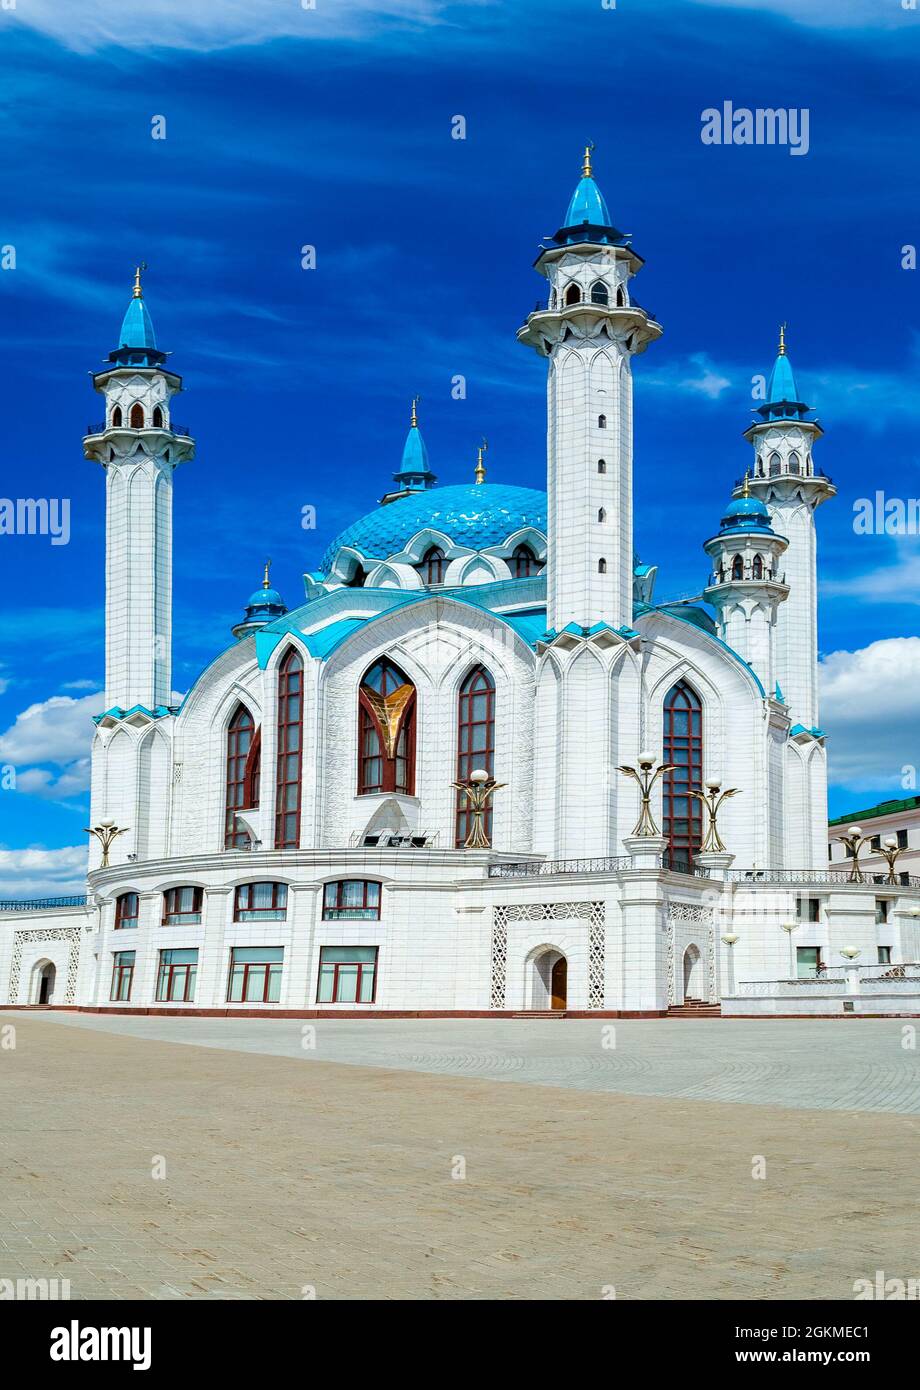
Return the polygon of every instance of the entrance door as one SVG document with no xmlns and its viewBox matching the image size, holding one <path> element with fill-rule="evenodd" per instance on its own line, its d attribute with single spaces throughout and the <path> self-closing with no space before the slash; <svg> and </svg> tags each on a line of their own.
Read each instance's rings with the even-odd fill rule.
<svg viewBox="0 0 920 1390">
<path fill-rule="evenodd" d="M 551 975 L 551 1009 L 556 1010 L 562 1010 L 566 1009 L 567 991 L 567 962 L 565 957 L 560 956 L 553 965 Z"/>
<path fill-rule="evenodd" d="M 56 972 L 54 965 L 49 963 L 42 970 L 39 984 L 38 1003 L 43 1005 L 49 1003 L 52 996 Z"/>
</svg>

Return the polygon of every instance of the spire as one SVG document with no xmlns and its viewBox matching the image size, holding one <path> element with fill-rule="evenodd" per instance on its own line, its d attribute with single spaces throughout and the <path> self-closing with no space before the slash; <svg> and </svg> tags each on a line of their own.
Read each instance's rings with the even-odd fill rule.
<svg viewBox="0 0 920 1390">
<path fill-rule="evenodd" d="M 268 589 L 271 587 L 270 582 L 270 573 L 272 561 L 269 557 L 265 563 L 262 584 L 263 589 Z"/>
<path fill-rule="evenodd" d="M 778 356 L 786 356 L 785 335 L 786 324 L 785 322 L 780 325 L 779 335 Z"/>
<path fill-rule="evenodd" d="M 109 355 L 109 360 L 122 365 L 154 366 L 164 361 L 166 354 L 158 350 L 152 321 L 144 299 L 141 278 L 142 272 L 147 269 L 147 263 L 142 261 L 135 269 L 132 295 L 123 319 L 116 350 Z"/>
<path fill-rule="evenodd" d="M 488 448 L 487 441 L 484 436 L 478 450 L 478 456 L 477 465 L 475 471 L 475 483 L 480 486 L 485 482 L 486 470 L 483 461 L 483 457 Z"/>
<path fill-rule="evenodd" d="M 757 410 L 764 419 L 803 418 L 809 413 L 809 407 L 802 402 L 799 395 L 786 343 L 786 331 L 787 325 L 784 321 L 780 326 L 777 353 L 769 378 L 766 403 Z"/>
<path fill-rule="evenodd" d="M 412 401 L 410 426 L 404 447 L 400 468 L 393 476 L 395 482 L 404 490 L 421 490 L 432 486 L 437 479 L 430 469 L 427 451 L 418 421 L 418 405 L 421 397 L 415 396 Z"/>
<path fill-rule="evenodd" d="M 592 156 L 595 146 L 590 141 L 584 148 L 581 176 L 570 201 L 562 230 L 556 233 L 555 240 L 570 243 L 578 241 L 595 241 L 606 242 L 622 240 L 622 235 L 612 226 L 606 202 L 594 178 Z"/>
<path fill-rule="evenodd" d="M 237 638 L 241 638 L 286 614 L 288 610 L 280 593 L 271 586 L 270 573 L 272 561 L 268 558 L 264 565 L 261 587 L 254 591 L 248 599 L 243 619 L 231 629 Z"/>
<path fill-rule="evenodd" d="M 592 172 L 591 155 L 595 147 L 593 142 L 589 142 L 585 148 L 583 161 L 582 174 L 582 178 L 592 178 Z"/>
<path fill-rule="evenodd" d="M 147 263 L 143 261 L 136 267 L 135 274 L 135 282 L 133 292 L 133 299 L 143 299 L 143 294 L 141 280 L 141 273 L 148 268 Z"/>
</svg>

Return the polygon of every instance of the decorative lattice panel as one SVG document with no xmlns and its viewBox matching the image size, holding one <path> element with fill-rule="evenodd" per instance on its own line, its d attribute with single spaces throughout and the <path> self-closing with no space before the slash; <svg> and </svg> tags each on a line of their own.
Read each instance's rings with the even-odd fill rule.
<svg viewBox="0 0 920 1390">
<path fill-rule="evenodd" d="M 492 936 L 491 967 L 491 990 L 490 994 L 491 1008 L 500 1010 L 505 1008 L 505 1000 L 507 969 L 507 916 L 509 909 L 505 907 L 497 907 L 494 912 Z"/>
<path fill-rule="evenodd" d="M 538 921 L 578 919 L 589 921 L 588 954 L 588 1009 L 603 1009 L 605 996 L 605 911 L 603 902 L 575 902 L 571 903 L 547 903 L 499 906 L 494 909 L 492 940 L 491 1008 L 499 1010 L 505 1008 L 507 975 L 507 923 L 514 921 Z"/>
<path fill-rule="evenodd" d="M 74 1003 L 75 999 L 79 962 L 81 929 L 77 927 L 70 928 L 40 928 L 18 931 L 14 935 L 9 996 L 10 1002 L 18 1002 L 22 961 L 23 945 L 40 942 L 56 942 L 63 941 L 69 943 L 69 952 L 67 976 L 64 994 L 64 1003 Z"/>
</svg>

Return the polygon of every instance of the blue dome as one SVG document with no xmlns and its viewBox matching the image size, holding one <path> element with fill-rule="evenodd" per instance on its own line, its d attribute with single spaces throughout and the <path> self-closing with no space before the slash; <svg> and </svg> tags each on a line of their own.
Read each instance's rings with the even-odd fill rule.
<svg viewBox="0 0 920 1390">
<path fill-rule="evenodd" d="M 756 497 L 743 495 L 730 501 L 722 518 L 720 529 L 723 533 L 730 530 L 772 531 L 770 514 L 766 505 Z"/>
<path fill-rule="evenodd" d="M 143 299 L 135 296 L 130 302 L 122 323 L 118 346 L 140 349 L 156 349 L 156 341 L 152 321 Z"/>
<path fill-rule="evenodd" d="M 531 526 L 546 534 L 547 494 L 535 489 L 501 484 L 469 484 L 433 488 L 400 497 L 363 517 L 345 529 L 326 550 L 320 565 L 322 574 L 328 574 L 341 547 L 351 547 L 364 557 L 381 560 L 403 551 L 413 536 L 424 528 L 432 528 L 444 534 L 455 544 L 477 550 L 500 544 L 516 531 Z"/>
<path fill-rule="evenodd" d="M 276 607 L 285 608 L 284 602 L 279 592 L 273 588 L 261 587 L 252 593 L 246 605 L 248 609 L 267 607 Z"/>
<path fill-rule="evenodd" d="M 777 403 L 784 401 L 791 402 L 798 402 L 797 390 L 793 372 L 789 358 L 785 351 L 776 358 L 772 371 L 768 387 L 768 402 Z"/>
<path fill-rule="evenodd" d="M 571 199 L 566 216 L 565 227 L 571 227 L 587 222 L 593 226 L 607 227 L 611 225 L 607 206 L 604 198 L 593 177 L 583 176 L 580 180 Z"/>
</svg>

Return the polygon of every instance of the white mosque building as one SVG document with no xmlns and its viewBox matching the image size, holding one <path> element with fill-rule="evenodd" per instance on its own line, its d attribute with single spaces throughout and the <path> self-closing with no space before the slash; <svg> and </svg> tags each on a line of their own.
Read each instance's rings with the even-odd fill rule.
<svg viewBox="0 0 920 1390">
<path fill-rule="evenodd" d="M 561 229 L 545 241 L 535 264 L 547 294 L 516 334 L 541 361 L 547 377 L 546 491 L 485 480 L 443 485 L 434 476 L 414 406 L 402 462 L 384 499 L 331 542 L 290 610 L 265 575 L 228 642 L 177 705 L 171 693 L 172 504 L 196 445 L 171 412 L 182 382 L 158 347 L 138 276 L 117 346 L 93 380 L 106 416 L 83 442 L 107 489 L 105 690 L 92 737 L 91 837 L 86 901 L 3 904 L 0 913 L 0 999 L 18 1005 L 219 1013 L 660 1015 L 681 1010 L 778 1013 L 915 1012 L 920 984 L 905 967 L 920 959 L 920 880 L 828 868 L 826 749 L 817 704 L 816 510 L 836 492 L 813 458 L 823 431 L 798 390 L 784 341 L 746 437 L 751 449 L 712 537 L 700 537 L 712 573 L 697 600 L 656 603 L 655 567 L 638 563 L 633 544 L 633 363 L 663 332 L 633 292 L 643 259 L 612 223 L 587 156 Z M 719 809 L 715 835 L 698 791 L 735 790 Z M 639 763 L 658 775 L 640 820 Z"/>
</svg>

